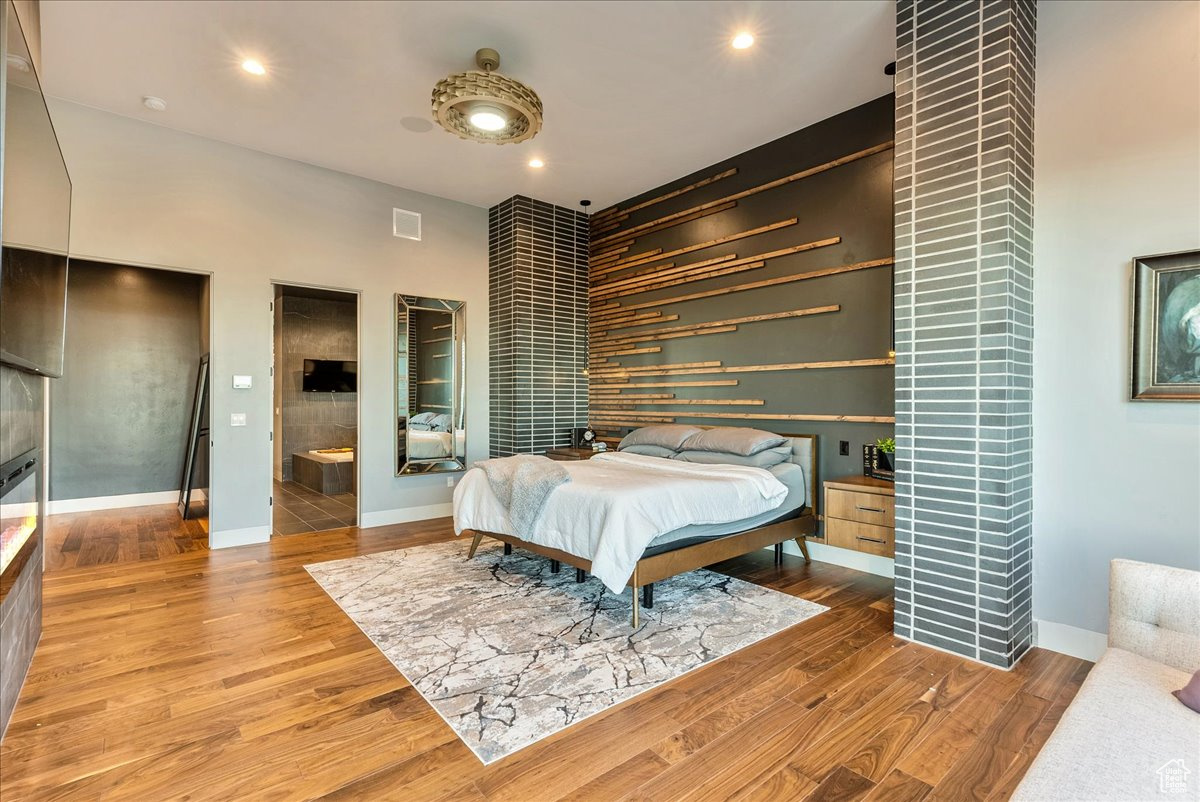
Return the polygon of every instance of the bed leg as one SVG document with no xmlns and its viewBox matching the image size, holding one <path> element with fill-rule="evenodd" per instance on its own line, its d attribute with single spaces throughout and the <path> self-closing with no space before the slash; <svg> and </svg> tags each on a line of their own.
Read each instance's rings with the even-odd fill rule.
<svg viewBox="0 0 1200 802">
<path fill-rule="evenodd" d="M 783 544 L 781 542 L 774 545 L 774 563 L 777 567 L 782 565 L 783 561 Z"/>
<path fill-rule="evenodd" d="M 512 544 L 506 542 L 504 545 L 503 553 L 507 556 L 512 554 L 513 550 Z"/>
<path fill-rule="evenodd" d="M 637 570 L 635 569 L 631 579 L 632 599 L 632 627 L 635 631 L 639 626 L 640 622 L 639 615 L 639 590 L 637 580 Z"/>
<path fill-rule="evenodd" d="M 647 609 L 653 609 L 654 603 L 653 593 L 654 587 L 653 583 L 649 583 L 642 587 L 643 595 L 642 604 Z"/>
<path fill-rule="evenodd" d="M 575 572 L 575 579 L 576 583 L 583 583 L 586 578 L 586 572 L 582 569 L 577 568 Z"/>
<path fill-rule="evenodd" d="M 482 532 L 477 531 L 474 535 L 469 550 L 467 559 L 469 560 L 473 558 L 479 545 L 481 543 L 483 536 Z"/>
<path fill-rule="evenodd" d="M 803 536 L 795 539 L 803 555 L 806 564 L 811 562 L 806 543 L 806 540 Z"/>
<path fill-rule="evenodd" d="M 557 560 L 550 560 L 550 569 L 552 574 L 559 574 L 561 567 L 561 563 Z"/>
</svg>

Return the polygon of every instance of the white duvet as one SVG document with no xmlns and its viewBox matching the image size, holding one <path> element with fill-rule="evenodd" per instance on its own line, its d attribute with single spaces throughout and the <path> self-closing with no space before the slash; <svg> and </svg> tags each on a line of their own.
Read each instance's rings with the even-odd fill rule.
<svg viewBox="0 0 1200 802">
<path fill-rule="evenodd" d="M 625 588 L 636 564 L 650 542 L 660 535 L 688 525 L 726 523 L 761 514 L 780 506 L 787 494 L 787 487 L 766 469 L 748 466 L 688 463 L 627 453 L 606 453 L 581 461 L 559 463 L 569 472 L 571 480 L 552 491 L 532 532 L 514 532 L 506 510 L 493 494 L 482 469 L 470 469 L 453 492 L 455 534 L 468 529 L 512 535 L 533 543 L 553 548 L 590 560 L 593 574 L 616 594 Z"/>
</svg>

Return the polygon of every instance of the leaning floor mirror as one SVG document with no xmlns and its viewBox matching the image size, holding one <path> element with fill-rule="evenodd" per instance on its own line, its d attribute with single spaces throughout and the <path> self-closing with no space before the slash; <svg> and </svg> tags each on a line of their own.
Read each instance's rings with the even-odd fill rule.
<svg viewBox="0 0 1200 802">
<path fill-rule="evenodd" d="M 396 298 L 397 313 L 396 344 L 397 475 L 404 475 L 463 470 L 465 466 L 465 388 L 464 375 L 465 335 L 463 302 L 398 294 Z"/>
</svg>

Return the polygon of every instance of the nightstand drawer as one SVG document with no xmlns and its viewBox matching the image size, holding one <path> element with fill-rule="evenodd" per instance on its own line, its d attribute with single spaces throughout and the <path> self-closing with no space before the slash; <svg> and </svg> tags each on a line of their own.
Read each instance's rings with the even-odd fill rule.
<svg viewBox="0 0 1200 802">
<path fill-rule="evenodd" d="M 888 527 L 895 527 L 894 496 L 875 493 L 857 492 L 831 488 L 826 488 L 826 518 L 834 518 Z"/>
<path fill-rule="evenodd" d="M 825 540 L 829 545 L 874 554 L 891 558 L 894 554 L 894 528 L 832 518 L 827 516 L 825 520 Z"/>
</svg>

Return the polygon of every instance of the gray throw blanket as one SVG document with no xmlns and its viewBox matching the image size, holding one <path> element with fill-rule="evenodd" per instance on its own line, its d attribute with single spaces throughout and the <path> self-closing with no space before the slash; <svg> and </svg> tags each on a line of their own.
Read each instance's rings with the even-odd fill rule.
<svg viewBox="0 0 1200 802">
<path fill-rule="evenodd" d="M 540 455 L 523 454 L 508 457 L 484 460 L 475 464 L 484 471 L 492 491 L 500 502 L 508 511 L 510 520 L 518 536 L 523 536 L 532 530 L 539 518 L 550 493 L 561 484 L 571 481 L 568 472 L 555 461 Z"/>
</svg>

